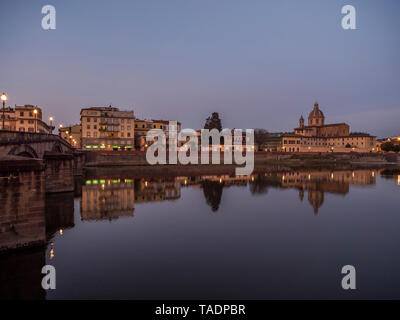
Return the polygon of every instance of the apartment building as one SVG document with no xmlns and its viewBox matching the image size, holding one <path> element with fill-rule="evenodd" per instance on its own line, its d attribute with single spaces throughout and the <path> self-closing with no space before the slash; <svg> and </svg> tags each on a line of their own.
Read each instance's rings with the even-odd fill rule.
<svg viewBox="0 0 400 320">
<path fill-rule="evenodd" d="M 146 136 L 149 131 L 153 129 L 159 129 L 163 131 L 166 136 L 167 144 L 168 146 L 169 136 L 169 130 L 176 130 L 178 134 L 181 130 L 181 122 L 173 121 L 177 124 L 174 125 L 172 121 L 166 120 L 147 120 L 135 119 L 135 146 L 137 150 L 143 150 L 147 148 L 149 144 L 146 140 Z M 170 129 L 170 124 L 172 126 Z"/>
<path fill-rule="evenodd" d="M 17 106 L 17 104 L 14 108 L 10 107 L 5 108 L 4 113 L 4 130 L 35 133 L 50 133 L 52 128 L 46 123 L 42 119 L 42 110 L 37 106 L 29 105 Z M 2 109 L 1 112 L 2 115 Z"/>
<path fill-rule="evenodd" d="M 95 150 L 99 149 L 106 150 L 129 150 L 133 149 L 135 144 L 134 140 L 135 124 L 134 111 L 130 111 L 120 110 L 115 107 L 110 106 L 108 107 L 97 107 L 83 108 L 80 113 L 81 117 L 81 148 Z"/>
</svg>

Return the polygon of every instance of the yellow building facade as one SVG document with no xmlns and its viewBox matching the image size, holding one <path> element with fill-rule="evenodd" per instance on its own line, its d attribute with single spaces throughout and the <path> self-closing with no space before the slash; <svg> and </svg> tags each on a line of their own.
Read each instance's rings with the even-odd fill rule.
<svg viewBox="0 0 400 320">
<path fill-rule="evenodd" d="M 133 111 L 123 111 L 111 106 L 107 107 L 97 107 L 85 108 L 81 110 L 81 128 L 82 132 L 81 141 L 81 146 L 83 149 L 94 150 L 130 150 L 134 148 L 134 144 L 135 120 Z"/>
<path fill-rule="evenodd" d="M 4 126 L 5 130 L 22 132 L 39 133 L 51 133 L 51 127 L 47 123 L 42 120 L 42 110 L 37 106 L 29 105 L 17 106 L 17 104 L 14 108 L 10 107 L 5 108 L 4 117 L 5 115 Z"/>
<path fill-rule="evenodd" d="M 149 131 L 153 129 L 159 129 L 163 131 L 166 136 L 167 144 L 168 146 L 169 140 L 169 130 L 175 131 L 176 130 L 178 134 L 181 130 L 181 123 L 177 121 L 175 125 L 169 120 L 147 120 L 135 119 L 135 146 L 137 150 L 144 150 L 152 143 L 146 141 L 146 137 Z M 178 141 L 173 142 L 176 144 Z M 171 124 L 174 127 L 170 127 Z"/>
</svg>

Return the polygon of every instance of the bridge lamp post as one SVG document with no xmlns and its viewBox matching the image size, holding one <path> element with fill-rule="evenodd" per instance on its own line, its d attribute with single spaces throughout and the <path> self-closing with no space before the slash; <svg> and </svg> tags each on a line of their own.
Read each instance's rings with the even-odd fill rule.
<svg viewBox="0 0 400 320">
<path fill-rule="evenodd" d="M 50 125 L 50 134 L 52 134 L 53 128 L 53 122 L 54 118 L 51 116 L 49 117 Z"/>
<path fill-rule="evenodd" d="M 37 109 L 33 109 L 35 110 L 33 111 L 35 116 L 35 133 L 37 133 L 37 113 L 38 113 Z"/>
<path fill-rule="evenodd" d="M 5 104 L 8 99 L 8 96 L 4 93 L 3 93 L 0 98 L 1 98 L 3 106 L 2 113 L 2 130 L 5 130 Z"/>
</svg>

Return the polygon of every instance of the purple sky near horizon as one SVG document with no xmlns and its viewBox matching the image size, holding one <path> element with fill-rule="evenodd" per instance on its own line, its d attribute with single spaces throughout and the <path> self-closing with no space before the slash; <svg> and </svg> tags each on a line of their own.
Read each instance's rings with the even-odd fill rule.
<svg viewBox="0 0 400 320">
<path fill-rule="evenodd" d="M 306 117 L 312 109 L 314 101 L 318 100 L 328 122 L 348 122 L 352 131 L 367 131 L 380 137 L 400 134 L 398 122 L 400 115 L 400 36 L 400 2 L 395 0 L 334 0 L 330 1 L 318 0 L 297 1 L 293 0 L 251 1 L 240 0 L 200 1 L 174 0 L 118 1 L 0 0 L 0 35 L 3 43 L 0 52 L 0 91 L 8 92 L 10 105 L 33 104 L 42 107 L 45 117 L 53 115 L 58 123 L 69 124 L 78 123 L 80 109 L 84 107 L 112 105 L 124 109 L 133 109 L 138 118 L 173 119 L 181 121 L 184 128 L 202 128 L 206 117 L 214 111 L 220 112 L 224 128 L 264 128 L 270 131 L 290 131 L 297 125 L 301 113 Z M 41 7 L 47 4 L 54 5 L 57 11 L 57 30 L 46 31 L 41 28 Z M 357 30 L 343 30 L 341 26 L 341 7 L 347 4 L 355 6 L 357 13 Z"/>
</svg>

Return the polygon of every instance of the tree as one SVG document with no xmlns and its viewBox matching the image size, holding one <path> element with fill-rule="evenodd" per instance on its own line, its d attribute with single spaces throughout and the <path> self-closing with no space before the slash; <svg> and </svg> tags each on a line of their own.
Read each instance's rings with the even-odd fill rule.
<svg viewBox="0 0 400 320">
<path fill-rule="evenodd" d="M 391 142 L 386 142 L 381 145 L 381 149 L 386 152 L 393 151 L 394 151 L 394 147 L 395 147 L 393 143 Z"/>
<path fill-rule="evenodd" d="M 254 129 L 254 141 L 255 145 L 259 147 L 259 149 L 263 150 L 264 148 L 265 143 L 267 140 L 269 136 L 269 132 L 268 131 L 264 129 L 263 129 L 258 128 Z"/>
<path fill-rule="evenodd" d="M 208 117 L 204 126 L 204 129 L 212 130 L 213 129 L 217 129 L 218 131 L 222 131 L 222 123 L 217 112 L 213 112 L 211 117 Z"/>
</svg>

